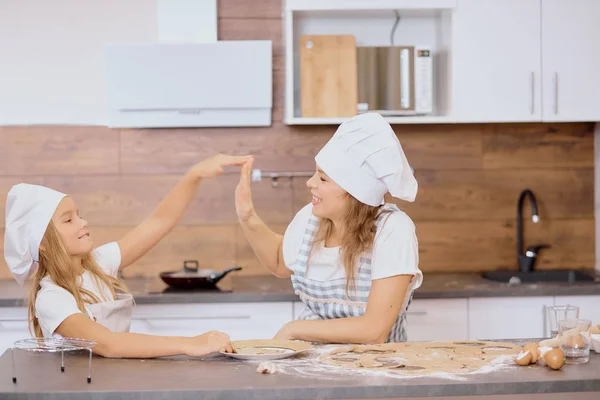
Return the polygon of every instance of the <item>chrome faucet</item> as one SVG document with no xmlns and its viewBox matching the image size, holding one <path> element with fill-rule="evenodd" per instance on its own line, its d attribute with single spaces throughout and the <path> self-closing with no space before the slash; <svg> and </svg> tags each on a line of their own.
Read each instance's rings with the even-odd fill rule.
<svg viewBox="0 0 600 400">
<path fill-rule="evenodd" d="M 517 260 L 520 273 L 521 272 L 533 272 L 537 258 L 537 255 L 540 249 L 551 247 L 547 244 L 540 244 L 528 247 L 525 253 L 523 253 L 523 235 L 522 212 L 523 203 L 526 197 L 529 197 L 532 211 L 532 221 L 535 223 L 539 222 L 539 217 L 537 203 L 535 196 L 530 189 L 526 189 L 521 192 L 518 200 L 517 215 Z"/>
</svg>

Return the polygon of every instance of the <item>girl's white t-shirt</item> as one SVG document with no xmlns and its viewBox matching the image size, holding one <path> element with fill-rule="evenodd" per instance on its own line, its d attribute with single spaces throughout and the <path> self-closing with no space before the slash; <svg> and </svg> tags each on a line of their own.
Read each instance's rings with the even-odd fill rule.
<svg viewBox="0 0 600 400">
<path fill-rule="evenodd" d="M 401 211 L 395 211 L 388 216 L 384 224 L 376 234 L 372 251 L 371 280 L 375 280 L 403 274 L 413 275 L 409 292 L 419 287 L 423 279 L 422 273 L 418 267 L 419 258 L 418 251 L 418 244 L 414 224 L 408 215 Z M 345 269 L 340 256 L 340 247 L 326 248 L 322 242 L 312 250 L 310 261 L 306 277 L 317 281 L 325 281 L 333 279 L 346 277 Z M 286 230 L 283 240 L 283 252 L 284 262 L 291 270 L 291 265 L 295 262 L 299 252 L 308 222 L 312 214 L 312 204 L 308 204 L 298 212 Z"/>
<path fill-rule="evenodd" d="M 44 337 L 51 337 L 60 324 L 68 317 L 73 314 L 82 313 L 77 306 L 75 298 L 68 291 L 57 285 L 51 280 L 48 275 L 39 282 L 41 287 L 38 292 L 35 305 L 36 309 L 36 316 L 40 324 Z M 112 242 L 107 244 L 100 246 L 92 251 L 92 255 L 97 263 L 105 273 L 116 278 L 121 262 L 121 253 L 117 242 Z M 87 271 L 80 276 L 80 286 L 96 295 L 101 301 L 104 299 L 110 301 L 112 297 L 109 288 L 105 285 L 99 282 L 102 287 L 97 286 L 90 273 Z"/>
</svg>

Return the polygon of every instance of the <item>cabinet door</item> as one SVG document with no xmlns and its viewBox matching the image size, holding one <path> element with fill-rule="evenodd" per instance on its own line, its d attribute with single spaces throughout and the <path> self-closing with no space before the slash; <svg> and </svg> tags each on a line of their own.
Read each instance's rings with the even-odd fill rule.
<svg viewBox="0 0 600 400">
<path fill-rule="evenodd" d="M 275 303 L 184 304 L 137 305 L 132 321 L 131 332 L 170 336 L 195 336 L 211 330 L 221 331 L 229 334 L 232 340 L 259 339 L 268 339 L 273 337 L 284 324 L 292 320 L 293 313 L 292 302 Z"/>
<path fill-rule="evenodd" d="M 592 324 L 600 324 L 600 296 L 556 296 L 554 302 L 555 305 L 568 305 L 566 304 L 574 305 L 579 307 L 579 318 L 591 320 Z"/>
<path fill-rule="evenodd" d="M 542 338 L 547 337 L 546 326 L 546 307 L 553 305 L 554 297 L 515 297 L 511 298 L 469 298 L 469 339 L 474 340 L 481 340 L 490 339 L 494 340 L 503 339 Z"/>
<path fill-rule="evenodd" d="M 542 112 L 541 107 L 540 0 L 460 0 L 453 16 L 453 91 L 456 104 L 458 122 L 498 122 L 541 121 Z"/>
<path fill-rule="evenodd" d="M 598 17 L 600 13 L 600 0 L 542 0 L 542 60 L 543 82 L 543 120 L 548 121 L 600 121 L 600 102 L 598 98 L 600 91 L 600 47 L 598 40 L 600 36 L 600 25 Z"/>
<path fill-rule="evenodd" d="M 27 308 L 23 307 L 8 307 L 4 308 L 1 308 L 0 315 L 0 355 L 13 346 L 14 342 L 18 340 L 26 339 L 31 337 L 28 327 Z"/>
<path fill-rule="evenodd" d="M 434 299 L 413 299 L 413 300 L 407 312 L 406 330 L 409 341 L 433 341 L 456 340 L 468 340 L 468 299 L 446 299 L 442 300 Z"/>
</svg>

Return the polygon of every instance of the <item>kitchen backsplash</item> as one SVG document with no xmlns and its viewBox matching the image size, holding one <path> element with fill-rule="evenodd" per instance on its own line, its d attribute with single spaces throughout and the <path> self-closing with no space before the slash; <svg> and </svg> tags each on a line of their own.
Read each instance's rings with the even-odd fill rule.
<svg viewBox="0 0 600 400">
<path fill-rule="evenodd" d="M 419 181 L 419 192 L 415 203 L 398 203 L 416 223 L 420 252 L 420 266 L 425 271 L 480 271 L 515 265 L 516 243 L 515 227 L 517 198 L 522 189 L 530 187 L 538 197 L 541 221 L 535 225 L 530 222 L 528 206 L 524 211 L 526 244 L 549 243 L 554 247 L 541 251 L 539 268 L 594 268 L 593 124 L 583 123 L 568 124 L 522 124 L 412 125 L 394 126 Z M 22 181 L 47 185 L 72 195 L 90 225 L 92 234 L 98 243 L 117 239 L 148 215 L 190 165 L 216 152 L 251 153 L 256 156 L 255 167 L 269 171 L 310 171 L 314 169 L 314 156 L 334 131 L 335 127 L 289 127 L 275 121 L 270 128 L 153 130 L 114 130 L 96 127 L 0 127 L 0 168 L 0 226 L 4 225 L 4 200 L 11 185 Z M 183 259 L 198 259 L 205 267 L 222 268 L 235 264 L 245 267 L 244 274 L 264 274 L 237 225 L 233 196 L 239 177 L 236 171 L 229 171 L 226 175 L 201 184 L 192 204 L 179 225 L 159 245 L 126 271 L 126 275 L 156 275 L 158 271 L 180 268 Z M 272 188 L 269 179 L 253 185 L 253 195 L 259 215 L 276 231 L 282 232 L 295 213 L 310 200 L 304 178 L 281 178 L 277 188 Z M 11 277 L 2 259 L 0 277 Z"/>
<path fill-rule="evenodd" d="M 528 205 L 525 209 L 525 244 L 548 243 L 553 247 L 540 252 L 538 268 L 594 268 L 594 149 L 593 124 L 587 123 L 553 124 L 394 125 L 419 183 L 419 190 L 415 204 L 399 204 L 416 223 L 420 254 L 420 268 L 425 271 L 477 271 L 516 266 L 516 212 L 518 195 L 523 188 L 531 188 L 538 198 L 541 222 L 535 225 L 530 222 Z M 280 1 L 271 0 L 256 2 L 231 0 L 219 2 L 219 40 L 273 39 L 274 122 L 270 128 L 142 130 L 113 130 L 101 127 L 67 126 L 0 127 L 0 227 L 4 227 L 4 202 L 10 186 L 21 181 L 47 185 L 72 195 L 90 225 L 92 234 L 98 244 L 118 239 L 148 215 L 190 165 L 217 152 L 256 155 L 255 167 L 267 171 L 313 171 L 314 156 L 335 130 L 334 126 L 291 127 L 282 124 L 284 74 L 281 11 Z M 239 176 L 234 170 L 223 176 L 201 184 L 191 206 L 179 225 L 156 247 L 126 271 L 126 276 L 142 275 L 155 276 L 161 271 L 181 268 L 184 259 L 198 259 L 202 266 L 221 269 L 235 264 L 245 267 L 242 274 L 268 274 L 257 261 L 237 225 L 233 196 Z M 281 233 L 297 211 L 310 200 L 304 178 L 281 179 L 276 189 L 267 180 L 253 185 L 254 201 L 260 216 L 276 231 Z M 0 277 L 9 279 L 10 275 L 3 258 L 0 262 Z M 0 232 L 0 249 L 3 245 L 3 228 Z"/>
</svg>

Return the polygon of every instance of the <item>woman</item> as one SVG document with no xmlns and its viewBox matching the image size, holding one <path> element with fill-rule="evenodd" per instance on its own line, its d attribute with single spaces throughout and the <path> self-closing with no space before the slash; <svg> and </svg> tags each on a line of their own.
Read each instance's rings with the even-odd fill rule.
<svg viewBox="0 0 600 400">
<path fill-rule="evenodd" d="M 312 194 L 312 202 L 299 211 L 282 236 L 271 231 L 255 212 L 250 195 L 250 177 L 252 161 L 243 166 L 241 179 L 236 191 L 236 210 L 245 235 L 260 261 L 275 275 L 282 278 L 291 277 L 295 292 L 307 306 L 297 320 L 287 323 L 275 338 L 335 343 L 377 343 L 406 341 L 405 314 L 414 290 L 422 284 L 422 274 L 418 267 L 418 245 L 413 221 L 393 204 L 384 204 L 384 194 L 389 193 L 394 197 L 413 202 L 416 195 L 417 184 L 398 140 L 390 126 L 379 114 L 370 113 L 357 116 L 342 124 L 316 157 L 316 174 L 308 180 L 307 185 Z"/>
<path fill-rule="evenodd" d="M 160 241 L 177 223 L 190 203 L 197 187 L 203 179 L 220 175 L 224 166 L 243 164 L 252 158 L 216 155 L 193 166 L 148 217 L 120 240 L 95 248 L 86 221 L 81 218 L 75 202 L 67 195 L 42 186 L 23 184 L 15 185 L 8 193 L 6 206 L 5 259 L 15 279 L 22 285 L 28 278 L 33 277 L 33 284 L 29 302 L 29 321 L 36 337 L 62 336 L 86 339 L 97 343 L 94 352 L 105 357 L 144 358 L 176 355 L 201 356 L 218 351 L 233 352 L 227 334 L 212 331 L 195 337 L 177 337 L 157 336 L 129 333 L 134 300 L 117 277 L 118 271 L 132 264 Z"/>
</svg>

